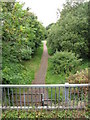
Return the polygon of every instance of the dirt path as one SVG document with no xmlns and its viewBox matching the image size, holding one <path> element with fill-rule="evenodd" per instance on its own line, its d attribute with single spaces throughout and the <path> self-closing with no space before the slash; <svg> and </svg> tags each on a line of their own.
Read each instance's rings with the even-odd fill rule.
<svg viewBox="0 0 90 120">
<path fill-rule="evenodd" d="M 46 43 L 46 41 L 44 41 L 43 44 L 43 53 L 41 61 L 40 67 L 38 71 L 35 76 L 35 80 L 31 83 L 34 84 L 45 84 L 45 78 L 47 69 L 48 61 L 48 53 Z"/>
<path fill-rule="evenodd" d="M 23 97 L 25 96 L 22 96 L 23 106 L 24 104 L 24 100 L 25 98 L 27 102 L 27 98 L 29 101 L 29 103 L 35 105 L 35 106 L 39 106 L 40 105 L 41 106 L 43 104 L 42 99 L 42 95 L 44 98 L 43 97 L 44 101 L 44 105 L 48 105 L 49 103 L 50 102 L 47 103 L 48 96 L 48 92 L 47 92 L 46 88 L 31 88 L 33 89 L 29 89 L 26 93 L 27 94 L 28 93 L 28 99 L 27 97 L 27 96 Z M 32 84 L 45 84 L 45 80 L 46 74 L 48 63 L 48 53 L 46 43 L 46 41 L 44 41 L 43 44 L 43 52 L 41 60 L 41 63 L 39 69 L 35 75 L 35 79 L 33 80 Z"/>
<path fill-rule="evenodd" d="M 35 75 L 35 78 L 33 82 L 31 83 L 34 84 L 45 84 L 45 80 L 46 74 L 48 63 L 48 52 L 46 44 L 46 41 L 44 41 L 43 44 L 43 52 L 41 60 L 40 68 L 39 69 Z M 37 104 L 41 102 L 41 94 L 43 93 L 44 94 L 44 104 L 47 104 L 47 102 L 45 102 L 46 99 L 47 101 L 48 97 L 48 93 L 46 89 L 40 89 L 36 88 L 38 89 L 34 89 L 33 88 L 32 93 L 36 95 L 33 95 L 33 102 L 36 102 Z"/>
</svg>

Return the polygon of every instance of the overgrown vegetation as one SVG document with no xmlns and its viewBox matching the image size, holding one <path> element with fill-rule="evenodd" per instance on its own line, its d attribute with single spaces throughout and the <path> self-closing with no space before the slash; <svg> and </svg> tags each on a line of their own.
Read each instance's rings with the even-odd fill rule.
<svg viewBox="0 0 90 120">
<path fill-rule="evenodd" d="M 22 118 L 26 119 L 25 118 L 30 119 L 34 118 L 32 119 L 41 119 L 39 118 L 43 119 L 47 119 L 45 118 L 50 119 L 51 118 L 56 119 L 54 118 L 62 119 L 66 119 L 71 118 L 71 119 L 75 118 L 76 119 L 80 118 L 81 119 L 85 119 L 85 118 L 89 119 L 90 116 L 89 111 L 90 110 L 83 110 L 79 111 L 75 110 L 66 110 L 56 111 L 58 110 L 48 111 L 49 112 L 45 111 L 41 110 L 42 111 L 30 111 L 32 110 L 28 111 L 24 111 L 22 110 L 18 112 L 19 111 L 12 110 L 14 111 L 9 111 L 3 112 L 2 116 L 2 120 L 11 119 L 17 119 L 15 118 L 24 119 Z"/>
<path fill-rule="evenodd" d="M 31 60 L 25 61 L 23 61 L 23 66 L 24 66 L 26 70 L 26 74 L 24 79 L 23 79 L 25 84 L 29 84 L 33 81 L 31 80 L 34 80 L 35 74 L 38 70 L 40 65 L 42 55 L 43 51 L 43 45 L 40 45 L 42 46 L 38 48 L 34 56 Z M 24 69 L 24 71 L 25 71 L 25 70 Z"/>
<path fill-rule="evenodd" d="M 69 73 L 69 75 L 64 73 L 63 72 L 59 74 L 55 74 L 53 71 L 52 57 L 51 56 L 48 60 L 48 67 L 46 77 L 46 83 L 49 84 L 65 84 L 63 83 L 68 82 L 73 84 L 77 83 L 75 84 L 84 83 L 88 83 L 89 82 L 88 77 L 88 66 L 90 63 L 88 60 L 83 60 L 81 61 L 81 65 L 79 64 L 77 72 L 75 69 L 74 71 Z"/>
<path fill-rule="evenodd" d="M 3 76 L 3 83 L 6 84 L 30 84 L 34 78 L 34 75 L 38 68 L 40 63 L 41 57 L 43 50 L 41 45 L 41 41 L 47 38 L 47 34 L 48 32 L 47 46 L 48 44 L 48 53 L 51 55 L 48 61 L 48 67 L 46 79 L 46 83 L 51 84 L 56 84 L 65 83 L 66 81 L 70 83 L 88 83 L 88 61 L 86 60 L 89 55 L 88 54 L 89 50 L 88 49 L 88 41 L 90 37 L 88 31 L 90 27 L 88 23 L 89 18 L 87 12 L 88 14 L 88 2 L 80 3 L 75 3 L 72 5 L 71 3 L 67 3 L 60 14 L 61 14 L 60 18 L 56 24 L 53 23 L 46 27 L 47 31 L 47 33 L 45 29 L 39 21 L 38 23 L 37 17 L 32 13 L 31 13 L 29 9 L 23 10 L 23 4 L 19 4 L 18 2 L 14 3 L 3 3 L 2 6 L 2 13 L 0 14 L 2 18 L 2 50 L 3 64 L 2 68 L 3 72 L 2 78 Z M 10 118 L 10 119 L 21 118 L 36 118 L 50 118 L 57 118 L 61 119 L 66 118 L 90 118 L 90 110 L 86 109 L 86 110 L 79 111 L 75 110 L 69 111 L 71 110 L 53 111 L 42 111 L 44 110 L 38 111 L 14 111 L 16 110 L 10 111 L 4 111 L 2 114 L 2 119 L 4 120 Z M 48 89 L 48 96 L 51 97 L 51 90 Z M 55 96 L 55 91 L 53 91 L 52 97 L 54 98 Z M 84 89 L 85 93 L 88 89 Z M 56 90 L 57 94 L 59 90 Z M 72 94 L 74 93 L 72 90 Z M 87 95 L 86 98 L 87 100 Z"/>
<path fill-rule="evenodd" d="M 78 84 L 83 83 L 81 84 L 86 83 L 90 82 L 88 80 L 88 69 L 84 69 L 86 70 L 83 70 L 80 72 L 77 71 L 77 73 L 73 75 L 73 74 L 69 76 L 70 77 L 66 80 L 70 83 L 76 84 L 74 83 Z"/>
<path fill-rule="evenodd" d="M 51 24 L 47 27 L 48 33 L 47 44 L 48 48 L 48 52 L 50 56 L 48 63 L 48 69 L 46 79 L 46 83 L 58 83 L 65 83 L 69 75 L 74 76 L 75 76 L 77 80 L 79 78 L 75 75 L 72 75 L 77 73 L 77 71 L 84 71 L 85 68 L 89 69 L 88 68 L 88 55 L 89 57 L 88 39 L 89 37 L 88 30 L 90 26 L 88 24 L 88 2 L 84 2 L 76 3 L 72 2 L 68 2 L 65 4 L 63 9 L 60 13 L 60 18 L 54 25 L 53 23 Z M 83 84 L 84 83 L 87 83 L 88 81 L 83 80 Z M 75 80 L 70 80 L 73 81 L 69 83 L 75 83 Z M 77 82 L 82 83 L 82 81 L 78 80 L 80 81 Z M 84 79 L 83 77 L 82 79 Z M 81 73 L 80 74 L 81 76 Z"/>
<path fill-rule="evenodd" d="M 79 54 L 79 56 L 83 57 L 87 57 L 88 55 L 88 13 L 87 15 L 88 11 L 88 2 L 84 3 L 77 3 L 72 6 L 70 3 L 67 3 L 64 7 L 61 13 L 60 14 L 60 18 L 57 23 L 51 26 L 49 30 L 48 41 L 47 39 L 48 43 L 48 47 L 51 51 L 51 54 L 53 54 L 57 51 L 65 51 L 65 50 L 74 52 L 75 54 Z"/>
<path fill-rule="evenodd" d="M 52 67 L 53 73 L 58 74 L 62 74 L 63 73 L 69 75 L 69 74 L 72 70 L 73 73 L 77 71 L 78 69 L 79 64 L 80 66 L 81 59 L 78 59 L 77 55 L 76 57 L 75 54 L 71 52 L 64 51 L 62 52 L 56 52 L 52 58 L 51 57 L 52 61 L 51 59 L 52 65 Z"/>
<path fill-rule="evenodd" d="M 37 18 L 33 13 L 32 14 L 28 8 L 26 9 L 28 10 L 23 10 L 23 4 L 19 4 L 18 2 L 14 3 L 2 3 L 2 15 L 1 13 L 2 19 L 2 48 L 3 54 L 2 52 L 3 62 L 3 79 L 3 83 L 18 84 L 16 83 L 22 84 L 31 83 L 31 78 L 28 76 L 30 78 L 27 78 L 27 74 L 28 74 L 27 69 L 26 71 L 22 63 L 24 62 L 22 61 L 30 60 L 34 57 L 36 52 L 38 48 L 41 44 L 41 41 L 45 39 L 46 36 L 45 29 L 40 22 L 38 22 Z M 26 78 L 28 79 L 26 81 L 25 77 Z M 23 79 L 23 83 L 22 81 Z M 30 82 L 28 82 L 29 80 Z M 25 83 L 24 81 L 25 80 Z"/>
<path fill-rule="evenodd" d="M 65 74 L 54 74 L 52 70 L 52 65 L 51 58 L 49 58 L 48 61 L 48 67 L 46 77 L 46 84 L 64 84 L 65 82 Z"/>
</svg>

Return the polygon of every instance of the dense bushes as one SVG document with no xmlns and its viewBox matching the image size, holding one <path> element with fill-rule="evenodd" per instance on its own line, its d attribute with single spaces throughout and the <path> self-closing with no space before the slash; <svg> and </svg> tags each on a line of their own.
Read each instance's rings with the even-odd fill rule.
<svg viewBox="0 0 90 120">
<path fill-rule="evenodd" d="M 71 52 L 64 51 L 62 52 L 56 52 L 56 55 L 55 53 L 51 60 L 52 64 L 52 69 L 55 74 L 63 74 L 61 73 L 69 74 L 70 72 L 74 72 L 73 73 L 77 71 L 78 67 L 78 66 L 80 63 L 81 59 L 78 59 L 77 55 L 76 57 L 75 54 Z"/>
<path fill-rule="evenodd" d="M 73 74 L 68 77 L 67 80 L 69 83 L 74 84 L 79 84 L 83 83 L 81 84 L 85 83 L 84 84 L 89 82 L 88 77 L 88 69 L 86 67 L 86 69 L 79 72 L 77 70 L 77 73 L 73 75 Z"/>
<path fill-rule="evenodd" d="M 89 51 L 88 46 L 88 36 L 89 38 L 88 30 L 90 26 L 88 24 L 88 2 L 86 2 L 74 3 L 73 0 L 72 2 L 68 2 L 65 4 L 63 9 L 60 13 L 60 18 L 55 24 L 51 24 L 47 27 L 48 35 L 47 43 L 48 47 L 48 52 L 51 56 L 52 54 L 51 61 L 51 69 L 54 74 L 62 75 L 63 76 L 67 76 L 67 78 L 70 74 L 71 73 L 76 73 L 78 69 L 79 70 L 81 69 L 80 67 L 82 63 L 81 60 L 82 58 L 83 60 L 84 61 L 88 56 Z M 73 4 L 71 3 L 73 2 Z"/>
<path fill-rule="evenodd" d="M 29 9 L 25 10 L 23 10 L 23 4 L 19 4 L 18 2 L 14 3 L 2 3 L 2 13 L 0 14 L 2 18 L 2 51 L 3 51 L 2 55 L 3 59 L 3 83 L 20 83 L 20 81 L 22 78 L 24 82 L 25 74 L 27 73 L 22 73 L 23 67 L 21 64 L 22 64 L 22 60 L 30 60 L 34 55 L 37 49 L 41 44 L 41 41 L 45 39 L 46 36 L 45 29 L 40 22 L 38 22 L 37 18 L 34 14 L 29 11 Z"/>
<path fill-rule="evenodd" d="M 76 4 L 73 6 L 71 4 L 67 3 L 64 7 L 64 8 L 60 14 L 61 15 L 60 18 L 56 24 L 52 25 L 49 29 L 48 42 L 48 46 L 50 50 L 49 50 L 51 54 L 53 54 L 57 51 L 64 51 L 66 50 L 74 52 L 75 54 L 79 54 L 82 57 L 87 57 L 88 53 L 88 13 L 87 15 L 88 11 L 88 3 L 84 3 Z"/>
<path fill-rule="evenodd" d="M 9 45 L 11 46 L 10 49 L 11 47 L 10 53 L 13 48 L 13 52 L 18 51 L 19 55 L 17 54 L 12 53 L 11 55 L 13 55 L 13 54 L 19 59 L 30 59 L 35 52 L 37 47 L 41 44 L 41 40 L 45 39 L 44 38 L 44 31 L 45 31 L 42 25 L 37 21 L 37 17 L 35 17 L 32 13 L 27 10 L 22 10 L 23 5 L 18 4 L 20 3 L 15 3 L 15 4 L 12 9 L 11 11 L 6 11 L 8 10 L 4 11 L 3 12 L 3 35 L 2 37 L 3 41 L 7 42 L 11 42 L 10 43 Z M 3 4 L 3 10 L 4 10 L 5 6 Z"/>
</svg>

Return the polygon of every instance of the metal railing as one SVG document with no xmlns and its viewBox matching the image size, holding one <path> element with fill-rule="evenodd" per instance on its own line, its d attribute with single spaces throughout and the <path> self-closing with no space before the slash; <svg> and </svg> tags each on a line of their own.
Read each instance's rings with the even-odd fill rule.
<svg viewBox="0 0 90 120">
<path fill-rule="evenodd" d="M 65 83 L 67 84 L 59 84 L 39 85 L 0 85 L 0 89 L 2 93 L 2 103 L 0 107 L 3 109 L 36 109 L 52 109 L 81 109 L 85 108 L 88 104 L 88 92 L 89 84 L 71 84 Z"/>
</svg>

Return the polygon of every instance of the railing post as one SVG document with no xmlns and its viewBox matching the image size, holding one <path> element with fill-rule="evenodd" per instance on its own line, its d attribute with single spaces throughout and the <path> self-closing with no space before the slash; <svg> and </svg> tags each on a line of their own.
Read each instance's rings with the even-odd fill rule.
<svg viewBox="0 0 90 120">
<path fill-rule="evenodd" d="M 65 83 L 65 106 L 69 105 L 68 104 L 69 98 L 68 99 L 69 95 L 69 83 Z"/>
<path fill-rule="evenodd" d="M 44 94 L 41 94 L 41 98 L 42 106 L 44 106 Z"/>
</svg>

